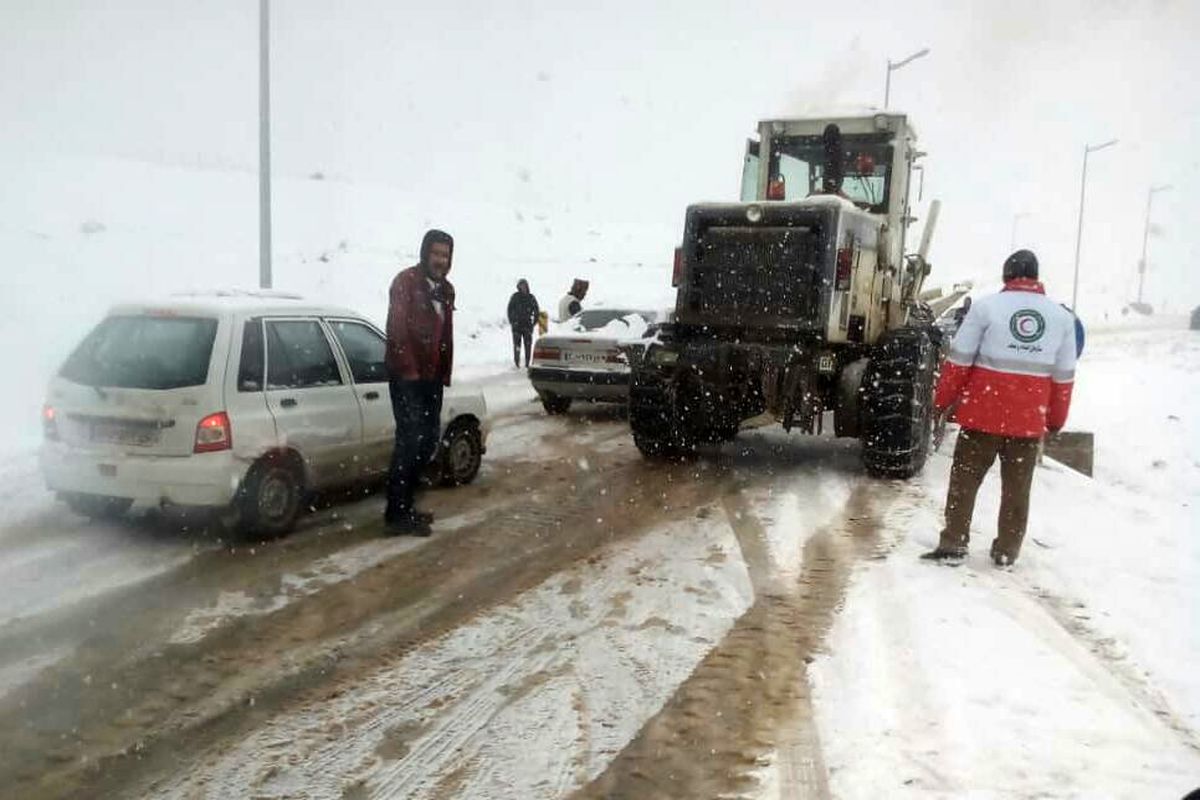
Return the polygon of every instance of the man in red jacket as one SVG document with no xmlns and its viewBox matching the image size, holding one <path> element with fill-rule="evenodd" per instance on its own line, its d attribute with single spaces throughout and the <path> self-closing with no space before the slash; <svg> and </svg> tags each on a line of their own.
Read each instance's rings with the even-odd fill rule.
<svg viewBox="0 0 1200 800">
<path fill-rule="evenodd" d="M 1047 431 L 1056 432 L 1066 424 L 1077 357 L 1073 314 L 1047 297 L 1038 278 L 1038 262 L 1032 251 L 1018 250 L 1004 262 L 1004 291 L 973 303 L 954 338 L 936 390 L 934 404 L 939 414 L 952 411 L 961 428 L 955 451 L 945 512 L 945 525 L 937 548 L 921 557 L 929 560 L 957 562 L 965 558 L 976 495 L 985 475 L 999 456 L 1001 467 L 1001 500 L 997 536 L 990 549 L 995 565 L 1009 567 L 1019 555 L 1027 524 L 1030 491 L 1041 439 Z"/>
<path fill-rule="evenodd" d="M 385 524 L 388 535 L 430 536 L 432 515 L 414 509 L 414 492 L 423 470 L 436 451 L 444 387 L 450 385 L 452 372 L 454 288 L 446 279 L 452 263 L 453 239 L 448 233 L 431 229 L 423 237 L 418 264 L 400 272 L 392 282 L 389 293 L 386 360 L 395 425 L 395 442 L 388 483 Z"/>
</svg>

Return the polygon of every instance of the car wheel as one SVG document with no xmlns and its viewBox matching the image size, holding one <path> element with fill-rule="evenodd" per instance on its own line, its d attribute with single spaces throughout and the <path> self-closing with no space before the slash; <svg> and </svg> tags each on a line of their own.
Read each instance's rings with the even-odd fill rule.
<svg viewBox="0 0 1200 800">
<path fill-rule="evenodd" d="M 294 458 L 269 456 L 262 459 L 253 466 L 245 479 L 239 492 L 238 503 L 240 515 L 240 526 L 243 532 L 275 537 L 285 534 L 293 528 L 302 508 L 304 490 L 302 473 Z"/>
<path fill-rule="evenodd" d="M 63 495 L 63 499 L 71 510 L 77 514 L 95 520 L 115 520 L 124 515 L 132 505 L 133 500 L 129 498 L 87 494 L 70 493 Z"/>
<path fill-rule="evenodd" d="M 464 422 L 451 427 L 443 438 L 439 481 L 443 486 L 457 486 L 472 482 L 478 474 L 482 458 L 482 445 L 479 429 L 475 424 Z"/>
<path fill-rule="evenodd" d="M 555 395 L 551 393 L 546 393 L 541 396 L 542 404 L 548 414 L 555 415 L 566 413 L 569 409 L 572 402 L 572 398 Z"/>
</svg>

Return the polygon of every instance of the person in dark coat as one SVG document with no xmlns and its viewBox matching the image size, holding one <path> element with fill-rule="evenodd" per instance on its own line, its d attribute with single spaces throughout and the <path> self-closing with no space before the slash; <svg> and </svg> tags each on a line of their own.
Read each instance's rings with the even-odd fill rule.
<svg viewBox="0 0 1200 800">
<path fill-rule="evenodd" d="M 511 295 L 507 308 L 507 316 L 512 332 L 514 367 L 520 367 L 520 352 L 523 344 L 524 354 L 524 365 L 528 368 L 532 343 L 532 333 L 540 312 L 538 301 L 530 291 L 528 283 L 525 279 L 520 279 L 517 284 L 517 291 Z"/>
<path fill-rule="evenodd" d="M 970 310 L 972 303 L 972 298 L 968 295 L 959 307 L 953 313 L 955 332 L 962 326 L 963 321 Z"/>
<path fill-rule="evenodd" d="M 389 292 L 386 362 L 392 406 L 395 419 L 395 442 L 389 475 L 384 527 L 389 535 L 409 534 L 428 537 L 433 515 L 417 511 L 414 506 L 414 493 L 423 470 L 436 452 L 444 387 L 450 386 L 452 373 L 454 289 L 446 278 L 452 264 L 453 240 L 448 233 L 431 229 L 423 237 L 418 264 L 402 271 L 393 280 Z"/>
</svg>

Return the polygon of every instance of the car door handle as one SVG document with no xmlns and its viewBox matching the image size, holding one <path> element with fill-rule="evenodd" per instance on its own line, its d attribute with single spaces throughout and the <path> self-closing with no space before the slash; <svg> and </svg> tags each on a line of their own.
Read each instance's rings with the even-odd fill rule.
<svg viewBox="0 0 1200 800">
<path fill-rule="evenodd" d="M 280 399 L 280 406 L 285 408 L 289 408 L 297 406 L 299 402 L 294 398 L 288 397 Z"/>
<path fill-rule="evenodd" d="M 380 396 L 379 392 L 375 391 L 367 391 L 363 396 L 365 400 L 377 400 Z"/>
</svg>

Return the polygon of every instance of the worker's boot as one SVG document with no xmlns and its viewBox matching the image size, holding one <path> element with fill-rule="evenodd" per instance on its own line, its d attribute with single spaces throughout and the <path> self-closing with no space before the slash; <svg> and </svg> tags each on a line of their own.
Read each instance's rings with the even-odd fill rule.
<svg viewBox="0 0 1200 800">
<path fill-rule="evenodd" d="M 957 566 L 961 564 L 967 555 L 965 548 L 944 548 L 939 546 L 933 550 L 920 555 L 920 559 L 931 561 L 948 566 Z"/>
<path fill-rule="evenodd" d="M 993 563 L 997 568 L 1006 570 L 1011 569 L 1015 561 L 1015 557 L 1007 553 L 1000 550 L 993 545 L 991 549 L 991 556 Z"/>
</svg>

